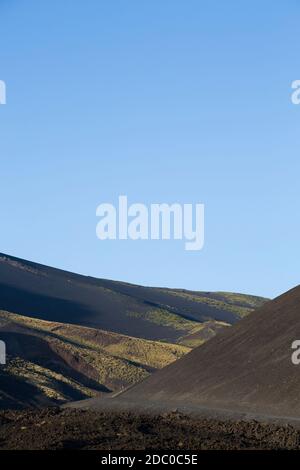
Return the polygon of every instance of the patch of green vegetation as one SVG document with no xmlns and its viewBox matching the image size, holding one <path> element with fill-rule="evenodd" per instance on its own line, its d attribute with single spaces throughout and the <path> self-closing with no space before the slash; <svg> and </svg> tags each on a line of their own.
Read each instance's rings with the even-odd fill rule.
<svg viewBox="0 0 300 470">
<path fill-rule="evenodd" d="M 80 391 L 85 398 L 90 398 L 96 396 L 96 392 L 69 378 L 55 372 L 45 367 L 43 367 L 31 361 L 27 361 L 21 358 L 18 357 L 9 359 L 7 366 L 3 369 L 11 375 L 24 379 L 28 382 L 33 384 L 47 397 L 58 402 L 65 402 L 69 397 L 65 396 L 61 390 L 65 384 L 75 391 Z"/>
<path fill-rule="evenodd" d="M 225 300 L 227 304 L 238 305 L 246 307 L 247 307 L 251 309 L 255 309 L 260 307 L 266 303 L 269 299 L 262 297 L 244 294 L 225 292 L 219 291 L 221 292 L 215 292 L 213 295 L 220 298 L 221 300 Z"/>
<path fill-rule="evenodd" d="M 201 323 L 195 321 L 189 320 L 181 316 L 163 309 L 159 308 L 155 309 L 152 309 L 145 312 L 127 312 L 127 315 L 132 317 L 141 318 L 146 321 L 162 326 L 164 326 L 178 330 L 189 332 L 198 331 L 196 330 L 201 329 Z"/>
<path fill-rule="evenodd" d="M 184 338 L 181 343 L 183 345 L 192 349 L 193 349 L 202 345 L 207 341 L 207 339 L 195 338 Z"/>
<path fill-rule="evenodd" d="M 216 335 L 219 330 L 232 326 L 228 323 L 212 320 L 214 321 L 209 321 L 202 323 L 200 328 L 196 331 L 189 335 L 186 335 L 179 339 L 179 344 L 183 345 L 192 349 L 196 347 L 200 346 L 210 339 Z"/>
<path fill-rule="evenodd" d="M 235 314 L 237 317 L 242 318 L 246 316 L 255 309 L 263 305 L 268 300 L 263 298 L 241 294 L 227 293 L 220 292 L 212 293 L 191 293 L 184 291 L 167 290 L 169 294 L 175 295 L 200 304 L 204 304 L 215 309 L 229 312 Z"/>
<path fill-rule="evenodd" d="M 191 350 L 184 346 L 141 339 L 97 329 L 36 319 L 1 311 L 0 316 L 0 324 L 5 325 L 14 323 L 19 326 L 26 328 L 30 332 L 48 342 L 51 347 L 67 361 L 71 358 L 77 363 L 86 364 L 86 368 L 91 368 L 98 373 L 97 381 L 114 391 L 141 381 L 149 375 L 149 369 L 161 368 L 176 360 Z"/>
<path fill-rule="evenodd" d="M 187 348 L 188 350 L 183 353 L 186 353 L 190 350 L 203 344 L 209 339 L 216 335 L 217 331 L 230 326 L 229 324 L 221 321 L 214 320 L 210 320 L 202 323 L 186 319 L 185 318 L 162 309 L 152 309 L 143 314 L 134 312 L 128 312 L 128 315 L 138 318 L 142 318 L 146 321 L 162 326 L 166 326 L 182 332 L 184 334 L 177 340 L 177 344 Z M 180 358 L 182 354 L 181 350 L 179 356 Z M 176 354 L 175 350 L 172 354 Z"/>
</svg>

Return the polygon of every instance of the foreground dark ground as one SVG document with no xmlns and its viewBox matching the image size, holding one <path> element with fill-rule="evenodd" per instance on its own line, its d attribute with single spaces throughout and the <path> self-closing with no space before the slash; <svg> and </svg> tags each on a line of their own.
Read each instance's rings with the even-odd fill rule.
<svg viewBox="0 0 300 470">
<path fill-rule="evenodd" d="M 42 410 L 14 411 L 0 411 L 0 449 L 70 449 L 127 450 L 152 449 L 173 450 L 180 449 L 191 450 L 214 449 L 300 449 L 300 432 L 289 425 L 281 426 L 270 424 L 259 423 L 255 421 L 231 421 L 224 422 L 217 420 L 199 418 L 186 416 L 177 412 L 154 415 L 127 413 L 110 413 L 97 411 L 50 408 Z"/>
</svg>

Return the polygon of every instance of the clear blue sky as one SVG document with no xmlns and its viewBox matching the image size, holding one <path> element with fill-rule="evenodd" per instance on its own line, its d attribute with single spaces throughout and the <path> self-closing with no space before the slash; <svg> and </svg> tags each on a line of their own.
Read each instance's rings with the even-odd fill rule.
<svg viewBox="0 0 300 470">
<path fill-rule="evenodd" d="M 183 287 L 200 290 L 226 290 L 274 296 L 300 283 L 299 260 L 300 206 L 299 157 L 300 107 L 290 104 L 291 82 L 300 78 L 299 34 L 300 6 L 297 0 L 254 1 L 96 0 L 0 0 L 0 78 L 7 83 L 7 106 L 0 106 L 0 147 L 1 169 L 0 200 L 1 219 L 0 248 L 2 252 L 86 274 L 150 285 Z M 204 250 L 200 252 L 185 252 L 181 241 L 98 241 L 95 234 L 97 205 L 102 202 L 116 202 L 119 194 L 127 194 L 130 202 L 203 202 L 206 206 L 206 237 Z"/>
</svg>

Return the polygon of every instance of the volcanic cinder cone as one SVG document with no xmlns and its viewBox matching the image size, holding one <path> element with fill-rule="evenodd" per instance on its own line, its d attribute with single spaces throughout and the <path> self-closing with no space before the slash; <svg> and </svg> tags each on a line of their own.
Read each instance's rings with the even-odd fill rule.
<svg viewBox="0 0 300 470">
<path fill-rule="evenodd" d="M 176 362 L 156 373 L 138 385 L 123 393 L 119 400 L 142 402 L 167 403 L 175 406 L 180 405 L 206 407 L 248 412 L 273 416 L 300 417 L 300 366 L 293 365 L 291 358 L 293 351 L 291 347 L 293 341 L 300 338 L 300 286 L 269 302 L 240 322 L 217 336 Z"/>
</svg>

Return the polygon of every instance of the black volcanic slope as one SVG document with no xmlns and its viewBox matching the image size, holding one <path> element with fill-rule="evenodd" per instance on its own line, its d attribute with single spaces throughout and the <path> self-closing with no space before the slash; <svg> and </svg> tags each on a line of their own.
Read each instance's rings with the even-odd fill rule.
<svg viewBox="0 0 300 470">
<path fill-rule="evenodd" d="M 78 325 L 92 327 L 138 337 L 175 342 L 184 335 L 190 334 L 191 344 L 197 337 L 197 325 L 201 322 L 224 322 L 231 325 L 258 306 L 264 303 L 265 299 L 237 294 L 188 292 L 190 291 L 141 287 L 125 283 L 83 276 L 12 257 L 4 254 L 0 254 L 0 309 L 34 318 L 58 322 L 65 322 Z"/>
<path fill-rule="evenodd" d="M 300 339 L 300 287 L 297 287 L 260 308 L 231 328 L 225 330 L 202 346 L 194 350 L 176 362 L 157 372 L 147 379 L 121 395 L 119 399 L 144 403 L 151 402 L 196 407 L 206 407 L 249 412 L 267 415 L 300 418 L 300 366 L 293 365 L 291 359 L 292 350 L 291 345 L 294 340 Z"/>
</svg>

